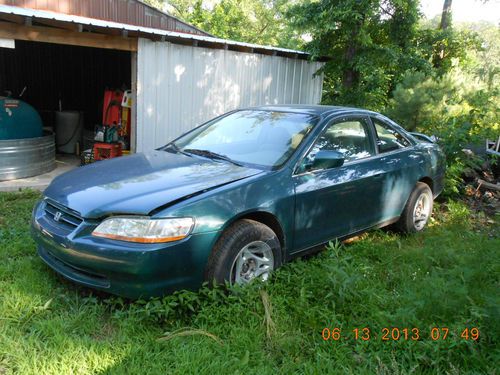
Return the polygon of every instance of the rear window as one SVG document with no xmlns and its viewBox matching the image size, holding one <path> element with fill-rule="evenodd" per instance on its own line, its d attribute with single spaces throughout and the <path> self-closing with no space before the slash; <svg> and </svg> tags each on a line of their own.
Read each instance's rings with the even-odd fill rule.
<svg viewBox="0 0 500 375">
<path fill-rule="evenodd" d="M 392 151 L 404 148 L 410 146 L 411 144 L 403 135 L 394 129 L 389 125 L 377 119 L 372 118 L 373 123 L 374 123 L 377 135 L 377 145 L 379 153 L 383 153 Z"/>
</svg>

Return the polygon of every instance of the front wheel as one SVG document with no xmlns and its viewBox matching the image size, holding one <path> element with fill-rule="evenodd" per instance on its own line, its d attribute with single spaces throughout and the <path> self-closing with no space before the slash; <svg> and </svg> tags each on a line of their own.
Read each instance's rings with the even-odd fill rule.
<svg viewBox="0 0 500 375">
<path fill-rule="evenodd" d="M 218 283 L 222 283 L 227 280 L 231 285 L 236 284 L 246 284 L 255 279 L 267 280 L 271 272 L 281 264 L 281 248 L 280 243 L 276 235 L 270 228 L 263 224 L 252 220 L 244 219 L 235 223 L 226 230 L 216 244 L 209 258 L 205 276 L 206 280 L 210 281 L 214 280 Z"/>
<path fill-rule="evenodd" d="M 431 217 L 433 206 L 433 195 L 429 186 L 422 182 L 418 182 L 411 194 L 408 200 L 399 220 L 395 226 L 402 231 L 408 233 L 418 232 L 423 230 Z"/>
</svg>

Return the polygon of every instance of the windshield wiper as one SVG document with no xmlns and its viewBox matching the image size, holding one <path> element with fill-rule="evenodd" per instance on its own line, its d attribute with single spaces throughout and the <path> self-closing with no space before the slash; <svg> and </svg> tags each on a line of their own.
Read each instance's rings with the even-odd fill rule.
<svg viewBox="0 0 500 375">
<path fill-rule="evenodd" d="M 192 155 L 182 150 L 173 142 L 171 142 L 164 148 L 170 148 L 174 150 L 175 152 L 183 154 L 187 156 L 192 157 Z"/>
<path fill-rule="evenodd" d="M 205 157 L 212 159 L 214 159 L 226 161 L 238 166 L 242 166 L 243 165 L 235 161 L 224 155 L 213 152 L 208 150 L 198 149 L 184 149 L 183 151 L 187 153 L 193 154 Z"/>
</svg>

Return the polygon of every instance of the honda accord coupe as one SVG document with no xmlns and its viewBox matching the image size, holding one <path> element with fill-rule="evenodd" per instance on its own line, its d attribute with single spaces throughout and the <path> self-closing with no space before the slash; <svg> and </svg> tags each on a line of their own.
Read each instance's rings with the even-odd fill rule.
<svg viewBox="0 0 500 375">
<path fill-rule="evenodd" d="M 442 191 L 445 166 L 442 152 L 434 140 L 422 134 L 408 132 L 386 117 L 371 111 L 344 107 L 292 105 L 286 106 L 265 106 L 233 111 L 209 121 L 156 150 L 99 162 L 73 170 L 54 179 L 33 211 L 32 231 L 40 256 L 49 266 L 69 280 L 96 289 L 131 298 L 155 296 L 181 289 L 197 289 L 205 281 L 221 283 L 244 284 L 256 279 L 266 280 L 275 268 L 335 238 L 343 239 L 375 227 L 393 224 L 403 232 L 417 232 L 423 229 L 430 218 L 434 198 Z"/>
</svg>

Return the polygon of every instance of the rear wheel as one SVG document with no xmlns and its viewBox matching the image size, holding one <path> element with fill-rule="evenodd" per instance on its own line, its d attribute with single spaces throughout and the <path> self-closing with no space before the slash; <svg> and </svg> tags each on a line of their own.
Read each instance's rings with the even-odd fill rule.
<svg viewBox="0 0 500 375">
<path fill-rule="evenodd" d="M 215 280 L 218 284 L 227 281 L 231 284 L 246 284 L 255 279 L 267 280 L 271 272 L 281 264 L 281 248 L 280 243 L 275 233 L 268 227 L 261 223 L 252 220 L 244 219 L 235 223 L 225 231 L 217 242 L 209 258 L 205 276 L 208 281 Z"/>
<path fill-rule="evenodd" d="M 396 225 L 399 230 L 408 233 L 412 233 L 421 231 L 425 228 L 432 213 L 433 203 L 433 195 L 429 186 L 422 182 L 418 182 L 416 186 L 410 195 L 405 207 L 399 220 Z"/>
</svg>

